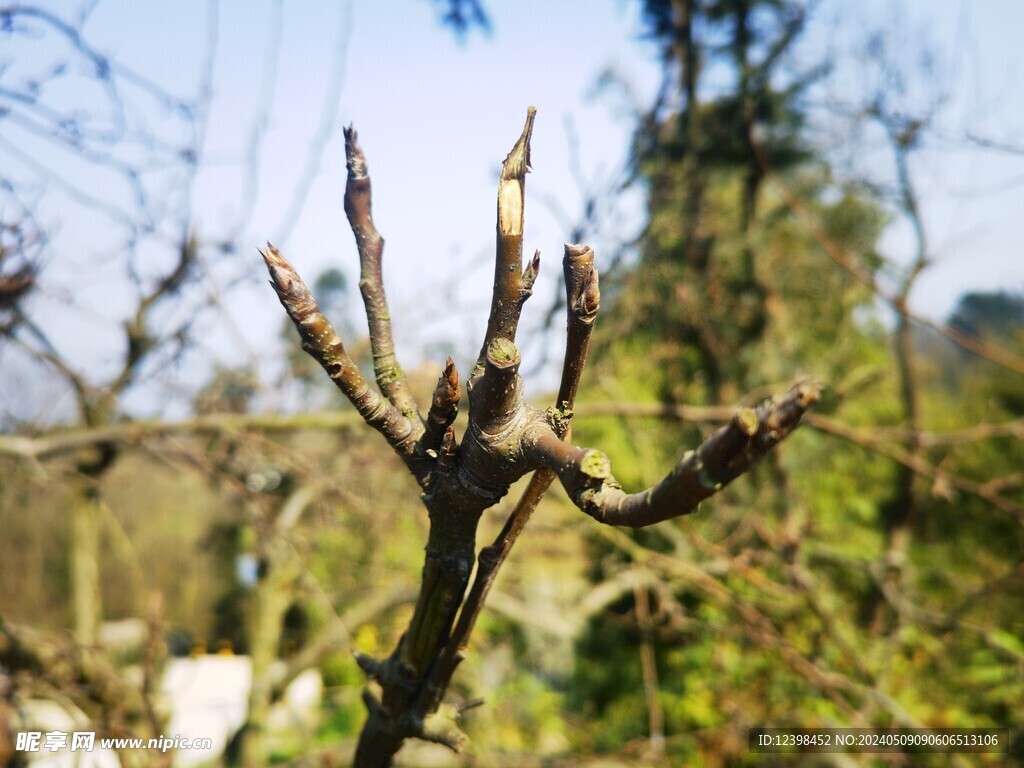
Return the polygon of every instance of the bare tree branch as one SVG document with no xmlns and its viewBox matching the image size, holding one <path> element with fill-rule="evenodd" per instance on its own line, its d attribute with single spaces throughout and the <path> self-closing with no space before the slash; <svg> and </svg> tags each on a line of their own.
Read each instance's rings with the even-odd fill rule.
<svg viewBox="0 0 1024 768">
<path fill-rule="evenodd" d="M 608 457 L 594 449 L 583 449 L 565 444 L 550 428 L 535 427 L 527 436 L 524 449 L 531 460 L 556 472 L 574 504 L 601 523 L 642 527 L 695 511 L 700 502 L 716 493 L 737 477 L 747 471 L 773 447 L 795 429 L 804 413 L 818 398 L 818 389 L 811 384 L 803 383 L 793 387 L 785 396 L 763 403 L 757 410 L 743 409 L 736 412 L 729 424 L 712 435 L 695 451 L 688 452 L 665 478 L 653 488 L 627 495 L 612 474 Z"/>
<path fill-rule="evenodd" d="M 536 109 L 529 107 L 523 132 L 503 163 L 498 192 L 497 239 L 494 280 L 491 305 L 486 332 L 478 361 L 471 375 L 469 385 L 471 389 L 477 376 L 482 372 L 487 349 L 493 340 L 499 337 L 514 343 L 523 303 L 529 296 L 539 263 L 537 255 L 531 265 L 533 275 L 525 286 L 522 261 L 525 190 L 525 178 L 530 166 L 530 145 Z"/>
<path fill-rule="evenodd" d="M 266 251 L 261 252 L 272 279 L 272 284 L 282 304 L 295 324 L 303 341 L 303 348 L 323 366 L 332 380 L 345 395 L 368 424 L 381 433 L 396 452 L 408 463 L 416 440 L 419 435 L 412 422 L 394 406 L 371 389 L 363 377 L 354 361 L 350 358 L 328 319 L 322 314 L 315 300 L 296 272 L 274 247 L 268 244 Z"/>
<path fill-rule="evenodd" d="M 978 356 L 1018 373 L 1024 373 L 1024 359 L 1006 350 L 979 339 L 974 338 L 950 326 L 932 321 L 911 311 L 904 297 L 883 287 L 869 271 L 860 265 L 836 242 L 821 229 L 803 203 L 780 179 L 775 178 L 774 183 L 794 217 L 800 221 L 829 258 L 891 306 L 900 314 L 917 324 L 930 329 Z"/>
<path fill-rule="evenodd" d="M 418 408 L 395 352 L 390 317 L 382 279 L 382 260 L 384 241 L 375 227 L 372 217 L 371 183 L 364 154 L 358 142 L 356 130 L 350 126 L 344 130 L 348 175 L 344 200 L 344 207 L 356 241 L 360 259 L 361 272 L 359 284 L 366 311 L 376 379 L 381 391 L 402 414 L 411 419 L 417 419 Z"/>
</svg>

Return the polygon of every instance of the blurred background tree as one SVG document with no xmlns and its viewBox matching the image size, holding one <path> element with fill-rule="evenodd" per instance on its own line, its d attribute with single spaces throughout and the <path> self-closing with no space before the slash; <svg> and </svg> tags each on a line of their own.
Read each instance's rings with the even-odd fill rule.
<svg viewBox="0 0 1024 768">
<path fill-rule="evenodd" d="M 824 63 L 801 70 L 793 58 L 811 9 L 804 2 L 645 2 L 646 29 L 662 50 L 664 77 L 658 101 L 639 123 L 633 160 L 637 182 L 647 184 L 649 217 L 636 262 L 621 275 L 611 320 L 602 329 L 606 355 L 591 396 L 661 404 L 646 410 L 671 422 L 639 431 L 626 413 L 577 426 L 582 442 L 619 436 L 618 468 L 629 461 L 640 486 L 671 458 L 680 419 L 702 426 L 682 405 L 732 404 L 742 392 L 769 390 L 788 370 L 801 370 L 833 384 L 825 415 L 810 418 L 820 434 L 803 433 L 762 467 L 761 485 L 740 485 L 708 517 L 613 539 L 600 530 L 592 533 L 592 577 L 598 585 L 632 571 L 640 585 L 652 569 L 659 584 L 624 592 L 606 615 L 594 618 L 578 643 L 570 703 L 594 723 L 580 743 L 600 751 L 633 742 L 635 753 L 699 765 L 758 765 L 764 757 L 747 753 L 746 729 L 767 723 L 812 726 L 995 723 L 1019 708 L 1022 617 L 1010 604 L 1021 583 L 1022 510 L 1019 413 L 996 404 L 959 375 L 933 377 L 934 366 L 953 351 L 958 360 L 1021 392 L 1019 294 L 972 294 L 964 297 L 945 328 L 921 327 L 905 299 L 931 258 L 907 161 L 930 125 L 902 113 L 897 90 L 880 88 L 850 119 L 877 121 L 893 146 L 894 189 L 878 189 L 836 173 L 809 130 L 810 90 L 829 71 Z M 901 216 L 911 221 L 917 251 L 908 268 L 878 249 L 883 227 Z M 965 659 L 977 658 L 1006 685 L 964 698 L 977 682 Z M 963 349 L 972 341 L 996 341 L 1012 355 L 1003 366 L 983 359 L 990 348 Z M 895 331 L 872 309 L 880 298 L 895 310 Z M 790 473 L 788 465 L 828 467 L 827 471 Z M 1010 426 L 990 433 L 976 426 L 987 421 Z M 954 399 L 967 397 L 980 408 L 957 407 Z M 893 274 L 895 291 L 882 285 Z"/>
</svg>

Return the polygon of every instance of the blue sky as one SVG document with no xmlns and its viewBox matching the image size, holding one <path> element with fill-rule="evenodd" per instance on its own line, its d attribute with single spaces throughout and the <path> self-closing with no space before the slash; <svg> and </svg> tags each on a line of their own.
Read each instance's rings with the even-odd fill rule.
<svg viewBox="0 0 1024 768">
<path fill-rule="evenodd" d="M 139 411 L 158 411 L 178 396 L 172 380 L 197 380 L 209 372 L 209 359 L 274 369 L 282 312 L 264 281 L 255 247 L 271 239 L 308 279 L 334 265 L 356 281 L 356 252 L 343 214 L 344 154 L 340 128 L 354 122 L 370 162 L 376 223 L 386 239 L 385 273 L 400 354 L 411 364 L 453 355 L 463 367 L 475 356 L 488 305 L 497 171 L 521 128 L 527 105 L 538 106 L 532 173 L 527 181 L 526 248 L 541 248 L 544 263 L 528 328 L 560 286 L 560 251 L 582 205 L 581 186 L 594 190 L 613 186 L 620 175 L 632 127 L 623 97 L 595 91 L 599 72 L 614 69 L 642 105 L 651 100 L 660 75 L 653 48 L 640 40 L 636 2 L 489 2 L 493 34 L 472 33 L 461 45 L 437 21 L 437 8 L 424 0 L 390 3 L 226 0 L 217 6 L 215 28 L 206 2 L 165 3 L 100 0 L 84 28 L 90 44 L 183 98 L 196 93 L 209 51 L 214 50 L 210 106 L 198 172 L 194 180 L 153 174 L 154 195 L 168 212 L 189 202 L 194 225 L 202 238 L 233 238 L 251 267 L 251 284 L 228 290 L 241 262 L 212 263 L 208 292 L 225 291 L 224 312 L 197 325 L 206 363 L 201 355 L 133 403 Z M 963 148 L 966 132 L 1024 145 L 1024 56 L 1015 32 L 1024 26 L 1024 4 L 958 2 L 846 3 L 822 2 L 802 49 L 806 61 L 827 50 L 836 58 L 836 74 L 820 98 L 850 100 L 864 84 L 857 67 L 867 29 L 886 28 L 897 63 L 909 72 L 907 97 L 910 104 L 944 96 L 937 137 L 914 162 L 936 265 L 923 276 L 910 300 L 916 311 L 935 319 L 946 315 L 963 289 L 1024 288 L 1024 157 Z M 46 266 L 46 290 L 34 306 L 68 358 L 91 373 L 111 371 L 121 347 L 116 328 L 132 301 L 118 283 L 120 233 L 104 212 L 85 208 L 52 182 L 37 195 L 40 220 L 56 231 Z M 40 165 L 80 188 L 131 207 L 129 192 L 122 183 L 0 120 L 0 175 L 29 180 Z M 606 212 L 592 240 L 600 261 L 642 225 L 642 199 L 636 190 Z M 885 178 L 889 167 L 882 144 L 866 141 L 853 157 L 843 153 L 845 136 L 821 134 L 851 172 Z M 185 123 L 139 95 L 132 118 L 177 141 L 185 137 Z M 174 256 L 157 242 L 140 249 L 139 273 L 158 275 Z M 883 238 L 883 250 L 897 263 L 905 262 L 909 248 L 905 228 L 895 225 Z M 52 98 L 92 104 L 85 80 L 66 77 Z M 923 75 L 919 56 L 931 45 L 940 64 Z M 83 4 L 62 1 L 49 6 L 69 19 Z M 278 406 L 271 391 L 263 404 Z"/>
</svg>

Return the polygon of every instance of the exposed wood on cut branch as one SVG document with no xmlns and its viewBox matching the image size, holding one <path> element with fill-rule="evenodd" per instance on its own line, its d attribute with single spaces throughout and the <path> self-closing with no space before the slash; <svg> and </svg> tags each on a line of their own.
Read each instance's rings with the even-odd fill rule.
<svg viewBox="0 0 1024 768">
<path fill-rule="evenodd" d="M 261 251 L 272 279 L 271 283 L 285 309 L 295 324 L 301 338 L 303 349 L 322 365 L 331 379 L 352 403 L 366 422 L 382 434 L 391 446 L 408 462 L 421 427 L 406 417 L 393 405 L 371 389 L 354 362 L 349 356 L 330 322 L 320 310 L 313 296 L 293 268 L 274 247 L 268 244 L 266 252 Z"/>
<path fill-rule="evenodd" d="M 345 145 L 348 174 L 344 202 L 344 208 L 356 240 L 361 266 L 359 285 L 366 311 L 376 379 L 381 391 L 406 417 L 413 418 L 417 413 L 417 406 L 395 352 L 389 312 L 382 277 L 382 262 L 384 241 L 373 223 L 371 183 L 364 154 L 357 140 L 357 133 L 352 126 L 344 129 Z"/>
<path fill-rule="evenodd" d="M 660 483 L 640 493 L 626 494 L 613 476 L 608 458 L 599 450 L 578 448 L 562 442 L 552 430 L 541 427 L 535 428 L 527 438 L 525 448 L 528 457 L 556 472 L 569 495 L 577 506 L 598 521 L 606 524 L 642 527 L 695 511 L 700 502 L 716 493 L 737 477 L 750 469 L 772 448 L 797 427 L 803 414 L 819 397 L 818 389 L 810 383 L 800 383 L 783 396 L 766 402 L 757 409 L 739 409 L 728 424 L 713 434 L 695 451 L 688 452 Z"/>
<path fill-rule="evenodd" d="M 539 268 L 539 253 L 535 255 L 524 274 L 522 259 L 525 192 L 525 177 L 530 165 L 530 145 L 536 109 L 530 106 L 522 134 L 504 161 L 500 178 L 497 200 L 497 233 L 495 271 L 491 305 L 485 337 L 477 364 L 474 368 L 471 382 L 482 372 L 487 348 L 494 339 L 499 338 L 514 342 L 523 304 L 530 294 Z"/>
</svg>

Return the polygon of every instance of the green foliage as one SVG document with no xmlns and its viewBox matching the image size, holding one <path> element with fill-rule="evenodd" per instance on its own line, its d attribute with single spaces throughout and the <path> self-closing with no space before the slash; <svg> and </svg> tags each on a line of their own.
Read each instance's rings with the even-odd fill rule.
<svg viewBox="0 0 1024 768">
<path fill-rule="evenodd" d="M 320 732 L 318 736 L 318 743 L 327 744 L 356 736 L 365 716 L 365 709 L 358 694 L 365 677 L 349 653 L 329 655 L 320 666 L 325 691 L 324 702 L 324 715 Z"/>
<path fill-rule="evenodd" d="M 639 641 L 651 636 L 670 758 L 691 765 L 761 765 L 746 750 L 746 728 L 761 725 L 1017 725 L 1023 713 L 1020 636 L 1024 636 L 1019 559 L 1024 543 L 1020 521 L 967 490 L 1006 477 L 1005 498 L 1024 505 L 1024 444 L 1015 436 L 938 443 L 922 447 L 916 461 L 938 469 L 936 476 L 912 479 L 908 550 L 895 555 L 886 510 L 906 500 L 901 487 L 913 446 L 896 435 L 908 425 L 892 334 L 876 318 L 872 292 L 829 258 L 835 248 L 863 274 L 877 274 L 883 262 L 875 247 L 888 220 L 881 201 L 838 185 L 803 131 L 798 82 L 771 75 L 801 30 L 791 4 L 782 2 L 645 2 L 650 34 L 666 51 L 666 77 L 677 78 L 678 111 L 650 116 L 653 129 L 637 137 L 637 174 L 649 188 L 649 221 L 638 262 L 615 288 L 615 302 L 599 323 L 595 345 L 600 353 L 582 401 L 734 404 L 747 392 L 777 391 L 792 375 L 810 375 L 832 384 L 818 412 L 852 429 L 846 438 L 804 427 L 755 473 L 707 504 L 711 511 L 629 536 L 641 549 L 625 549 L 602 535 L 591 540 L 592 581 L 601 583 L 639 566 L 656 569 L 667 589 L 652 595 L 651 626 L 643 627 L 630 593 L 590 622 L 580 637 L 567 704 L 590 724 L 576 734 L 578 750 L 616 751 L 649 735 Z M 980 423 L 1001 423 L 1024 415 L 1024 384 L 1019 376 L 919 333 L 911 364 L 924 430 L 953 432 Z M 609 417 L 574 424 L 574 440 L 605 449 L 626 487 L 649 486 L 709 425 Z M 1024 347 L 1024 296 L 1007 293 L 966 295 L 949 321 L 963 332 L 1019 353 Z M 658 552 L 704 575 L 682 579 L 668 563 L 637 554 Z M 762 145 L 755 147 L 743 115 L 753 103 Z M 691 27 L 679 22 L 683 6 L 693 11 Z M 788 191 L 764 183 L 769 171 Z"/>
<path fill-rule="evenodd" d="M 1024 328 L 1024 296 L 1006 291 L 989 293 L 979 292 L 966 293 L 960 299 L 949 319 L 950 326 L 970 336 L 981 339 L 999 340 L 1018 343 L 1022 342 L 1021 333 Z"/>
</svg>

